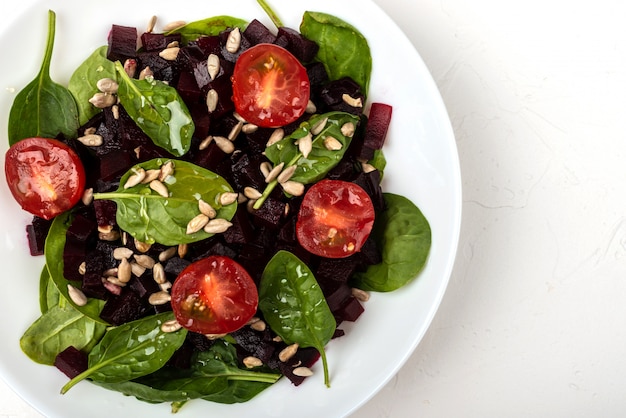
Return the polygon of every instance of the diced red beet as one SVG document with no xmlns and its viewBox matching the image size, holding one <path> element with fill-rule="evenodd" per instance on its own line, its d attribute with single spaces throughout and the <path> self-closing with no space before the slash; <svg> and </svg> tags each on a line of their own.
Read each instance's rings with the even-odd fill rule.
<svg viewBox="0 0 626 418">
<path fill-rule="evenodd" d="M 213 255 L 220 255 L 229 257 L 234 259 L 237 255 L 237 251 L 230 246 L 224 243 L 219 235 L 216 235 L 212 237 L 195 243 L 189 247 L 188 257 L 192 262 Z"/>
<path fill-rule="evenodd" d="M 95 220 L 90 217 L 89 218 L 81 214 L 77 214 L 72 221 L 66 232 L 66 237 L 68 240 L 72 240 L 80 242 L 83 246 L 89 240 L 94 238 L 97 227 Z"/>
<path fill-rule="evenodd" d="M 381 103 L 372 103 L 369 111 L 368 120 L 365 131 L 364 144 L 368 147 L 375 149 L 382 149 L 386 138 L 392 115 L 392 106 Z"/>
<path fill-rule="evenodd" d="M 88 355 L 72 346 L 69 346 L 57 355 L 54 362 L 54 366 L 66 375 L 68 378 L 72 379 L 88 369 Z"/>
<path fill-rule="evenodd" d="M 271 197 L 268 197 L 260 208 L 253 212 L 254 218 L 261 226 L 273 229 L 278 228 L 284 218 L 285 214 L 286 203 Z"/>
<path fill-rule="evenodd" d="M 175 42 L 180 42 L 183 37 L 179 34 L 170 34 L 166 35 L 160 33 L 144 32 L 141 36 L 142 45 L 145 51 L 152 51 L 165 49 L 170 43 Z"/>
<path fill-rule="evenodd" d="M 290 380 L 295 386 L 299 386 L 307 378 L 294 375 L 293 371 L 297 366 L 310 367 L 321 357 L 319 353 L 316 349 L 309 347 L 299 348 L 295 355 L 287 361 L 277 363 L 282 374 Z"/>
<path fill-rule="evenodd" d="M 183 259 L 179 257 L 173 257 L 167 261 L 164 265 L 165 272 L 167 277 L 169 281 L 173 282 L 183 269 L 189 265 L 191 261 Z"/>
<path fill-rule="evenodd" d="M 199 351 L 206 351 L 210 349 L 214 344 L 216 340 L 209 339 L 203 334 L 196 333 L 191 331 L 188 331 L 186 339 L 188 341 Z"/>
<path fill-rule="evenodd" d="M 119 296 L 110 297 L 105 304 L 99 316 L 104 320 L 113 325 L 119 325 L 139 319 L 150 309 L 147 303 L 143 303 L 139 296 L 129 288 L 125 286 Z"/>
<path fill-rule="evenodd" d="M 116 218 L 117 205 L 114 201 L 110 200 L 103 199 L 93 200 L 93 206 L 95 211 L 96 219 L 97 226 L 102 227 L 115 226 L 117 225 Z"/>
<path fill-rule="evenodd" d="M 336 259 L 322 258 L 319 263 L 315 275 L 318 282 L 327 281 L 333 281 L 346 283 L 351 277 L 356 270 L 357 266 L 357 260 L 353 257 L 349 257 L 345 258 L 340 258 Z"/>
<path fill-rule="evenodd" d="M 175 85 L 178 79 L 179 73 L 178 69 L 176 65 L 176 61 L 170 61 L 166 60 L 159 55 L 159 51 L 151 51 L 149 52 L 141 52 L 137 54 L 138 63 L 138 67 L 137 71 L 138 73 L 148 67 L 150 68 L 156 80 L 163 81 Z"/>
<path fill-rule="evenodd" d="M 349 297 L 345 302 L 343 306 L 338 310 L 334 312 L 334 314 L 339 322 L 346 321 L 353 322 L 357 320 L 360 315 L 364 312 L 364 309 L 360 302 L 354 297 Z"/>
<path fill-rule="evenodd" d="M 102 180 L 109 181 L 117 178 L 124 174 L 132 164 L 131 155 L 126 151 L 120 150 L 118 151 L 114 151 L 100 158 L 100 173 Z"/>
<path fill-rule="evenodd" d="M 224 59 L 233 63 L 235 63 L 241 53 L 250 48 L 252 44 L 247 38 L 244 33 L 241 34 L 241 38 L 240 45 L 239 49 L 234 53 L 227 51 L 226 47 L 226 43 L 232 29 L 223 31 L 219 35 L 220 39 L 220 43 L 222 47 L 220 52 Z"/>
<path fill-rule="evenodd" d="M 225 241 L 230 244 L 245 244 L 252 241 L 254 236 L 254 228 L 251 222 L 245 205 L 239 205 L 235 214 L 235 215 L 231 221 L 232 225 L 222 235 Z"/>
<path fill-rule="evenodd" d="M 250 42 L 253 46 L 261 43 L 274 43 L 276 39 L 276 35 L 275 35 L 262 23 L 258 19 L 253 19 L 248 25 L 244 31 L 243 34 Z"/>
<path fill-rule="evenodd" d="M 128 285 L 132 291 L 136 293 L 140 298 L 144 298 L 149 297 L 150 294 L 155 293 L 161 290 L 159 286 L 154 279 L 151 274 L 144 274 L 139 277 L 135 277 L 130 281 Z"/>
<path fill-rule="evenodd" d="M 282 27 L 278 29 L 276 44 L 283 46 L 297 58 L 301 62 L 307 63 L 312 61 L 315 57 L 319 49 L 319 47 L 317 43 L 306 38 L 296 30 L 286 27 Z"/>
<path fill-rule="evenodd" d="M 382 255 L 375 240 L 371 234 L 362 247 L 359 253 L 354 256 L 360 260 L 360 264 L 365 266 L 378 264 L 382 262 Z"/>
<path fill-rule="evenodd" d="M 377 212 L 383 209 L 385 205 L 382 190 L 380 184 L 381 179 L 379 170 L 375 170 L 367 173 L 361 171 L 353 182 L 363 188 L 370 198 L 374 207 Z"/>
<path fill-rule="evenodd" d="M 329 109 L 336 111 L 342 111 L 356 115 L 360 115 L 363 111 L 363 107 L 356 106 L 356 107 L 349 104 L 344 100 L 344 94 L 349 96 L 353 99 L 362 101 L 360 102 L 365 104 L 365 98 L 360 87 L 355 81 L 348 77 L 345 77 L 326 84 L 320 93 L 320 98 Z"/>
<path fill-rule="evenodd" d="M 79 269 L 80 265 L 85 261 L 87 252 L 85 242 L 73 240 L 66 240 L 63 253 L 63 274 L 66 279 L 72 281 L 82 281 L 84 277 L 80 274 Z"/>
<path fill-rule="evenodd" d="M 108 38 L 108 45 L 107 58 L 112 61 L 120 61 L 123 63 L 127 59 L 136 57 L 137 44 L 138 36 L 136 27 L 132 27 L 117 25 L 112 25 Z"/>
<path fill-rule="evenodd" d="M 30 254 L 33 256 L 44 255 L 44 245 L 52 220 L 47 220 L 34 216 L 30 224 L 26 225 L 26 230 L 29 246 Z"/>
<path fill-rule="evenodd" d="M 195 43 L 204 53 L 204 55 L 208 57 L 210 54 L 214 54 L 219 55 L 221 52 L 221 42 L 219 36 L 204 36 L 197 39 Z"/>
<path fill-rule="evenodd" d="M 258 190 L 263 190 L 265 183 L 264 177 L 259 168 L 262 162 L 267 160 L 261 155 L 250 155 L 245 153 L 239 156 L 237 160 L 233 163 L 232 172 L 234 182 L 233 187 L 238 190 L 242 190 L 248 186 L 254 187 Z"/>
<path fill-rule="evenodd" d="M 199 101 L 202 96 L 202 92 L 196 81 L 196 79 L 191 72 L 183 71 L 185 72 L 181 72 L 178 82 L 177 87 L 176 87 L 181 97 L 185 103 L 193 104 Z"/>
<path fill-rule="evenodd" d="M 244 327 L 230 334 L 235 340 L 241 349 L 245 350 L 248 355 L 251 355 L 261 360 L 265 363 L 269 362 L 276 351 L 275 345 L 272 340 L 272 336 L 268 330 L 262 331 L 256 331 L 249 327 Z"/>
<path fill-rule="evenodd" d="M 267 249 L 257 244 L 249 243 L 242 246 L 236 259 L 237 262 L 241 264 L 244 268 L 257 283 L 259 283 L 264 267 L 269 260 L 269 257 Z"/>
<path fill-rule="evenodd" d="M 321 282 L 319 283 L 328 304 L 330 310 L 334 314 L 340 310 L 343 306 L 348 298 L 352 297 L 352 292 L 351 287 L 344 283 L 340 282 L 332 282 L 328 281 L 326 282 Z"/>
</svg>

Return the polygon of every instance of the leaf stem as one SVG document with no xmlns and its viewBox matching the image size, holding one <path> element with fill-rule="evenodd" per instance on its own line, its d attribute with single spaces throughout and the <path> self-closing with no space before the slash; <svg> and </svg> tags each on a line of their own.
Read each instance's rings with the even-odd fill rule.
<svg viewBox="0 0 626 418">
<path fill-rule="evenodd" d="M 265 0 L 257 0 L 258 3 L 266 13 L 272 21 L 277 28 L 280 28 L 284 26 L 282 22 L 278 16 Z"/>
<path fill-rule="evenodd" d="M 55 37 L 56 15 L 54 11 L 50 10 L 48 12 L 48 26 L 47 41 L 45 50 L 44 57 L 40 71 L 40 76 L 49 76 L 51 62 L 53 50 Z"/>
</svg>

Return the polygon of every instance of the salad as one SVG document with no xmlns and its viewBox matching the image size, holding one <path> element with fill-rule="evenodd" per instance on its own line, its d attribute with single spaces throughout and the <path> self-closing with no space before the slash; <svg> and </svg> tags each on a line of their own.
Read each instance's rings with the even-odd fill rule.
<svg viewBox="0 0 626 418">
<path fill-rule="evenodd" d="M 77 70 L 66 89 L 54 84 L 48 75 L 54 36 L 54 16 L 51 12 L 49 43 L 40 76 L 17 97 L 10 118 L 6 176 L 21 205 L 35 215 L 31 229 L 35 249 L 38 236 L 45 235 L 46 266 L 41 276 L 41 316 L 20 341 L 26 354 L 37 362 L 56 365 L 72 378 L 63 392 L 82 379 L 151 402 L 171 402 L 175 411 L 192 397 L 227 403 L 246 401 L 283 376 L 298 384 L 312 372 L 310 366 L 321 356 L 327 386 L 332 382 L 323 347 L 341 334 L 340 322 L 357 320 L 368 291 L 392 291 L 414 278 L 426 260 L 430 243 L 429 225 L 415 206 L 400 196 L 383 194 L 379 187 L 385 161 L 381 149 L 392 108 L 386 104 L 366 104 L 371 59 L 366 41 L 351 25 L 327 14 L 306 12 L 299 32 L 282 26 L 276 17 L 277 34 L 257 22 L 218 16 L 156 33 L 151 29 L 140 35 L 143 47 L 137 51 L 133 28 L 112 26 L 108 46 L 98 49 Z M 60 112 L 45 112 L 25 98 L 34 90 L 50 92 Z M 336 67 L 328 59 L 338 53 L 333 36 L 348 37 L 356 47 Z M 69 317 L 73 325 L 50 345 L 49 332 Z M 50 121 L 33 115 L 53 115 Z M 43 193 L 25 193 L 39 188 Z"/>
</svg>

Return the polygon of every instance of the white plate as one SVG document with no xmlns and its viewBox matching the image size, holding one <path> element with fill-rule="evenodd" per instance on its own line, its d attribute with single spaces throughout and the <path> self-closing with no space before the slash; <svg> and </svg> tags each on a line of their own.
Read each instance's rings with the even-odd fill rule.
<svg viewBox="0 0 626 418">
<path fill-rule="evenodd" d="M 356 26 L 368 39 L 375 60 L 369 100 L 390 103 L 394 108 L 393 120 L 385 150 L 389 163 L 385 173 L 384 189 L 407 196 L 421 208 L 432 226 L 432 250 L 426 268 L 415 281 L 401 290 L 387 294 L 373 294 L 364 313 L 355 324 L 344 325 L 346 336 L 330 342 L 327 349 L 333 387 L 327 389 L 322 382 L 321 363 L 314 366 L 315 376 L 296 389 L 285 378 L 246 404 L 222 405 L 198 400 L 189 403 L 176 415 L 182 418 L 209 414 L 222 417 L 321 417 L 345 416 L 353 412 L 388 382 L 410 356 L 428 328 L 446 288 L 455 257 L 460 226 L 461 204 L 461 181 L 456 146 L 446 111 L 432 78 L 412 45 L 395 24 L 373 2 L 360 0 L 308 0 L 304 1 L 270 0 L 286 26 L 298 27 L 304 10 L 324 11 L 341 17 Z M 4 59 L 0 71 L 0 144 L 3 156 L 8 144 L 6 137 L 8 113 L 16 92 L 34 78 L 42 58 L 46 35 L 48 8 L 57 12 L 56 38 L 52 68 L 52 78 L 65 86 L 74 69 L 97 47 L 104 44 L 111 24 L 129 25 L 144 29 L 150 16 L 156 14 L 161 24 L 180 19 L 189 21 L 224 14 L 271 23 L 254 0 L 224 1 L 149 1 L 108 0 L 103 2 L 76 0 L 34 0 L 26 12 L 17 16 L 5 15 L 0 34 L 0 55 Z M 10 197 L 6 184 L 1 181 L 0 258 L 3 269 L 3 290 L 0 294 L 0 307 L 4 318 L 0 323 L 0 375 L 23 398 L 47 417 L 171 417 L 168 404 L 152 405 L 82 382 L 65 395 L 58 394 L 66 379 L 57 369 L 32 363 L 20 350 L 18 341 L 22 333 L 38 316 L 38 279 L 44 259 L 29 257 L 24 229 L 30 219 Z"/>
</svg>

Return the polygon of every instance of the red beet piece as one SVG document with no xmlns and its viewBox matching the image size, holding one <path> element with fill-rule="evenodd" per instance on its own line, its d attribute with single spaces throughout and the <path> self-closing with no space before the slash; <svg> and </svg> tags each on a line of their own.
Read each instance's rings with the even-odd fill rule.
<svg viewBox="0 0 626 418">
<path fill-rule="evenodd" d="M 365 132 L 364 143 L 367 147 L 374 149 L 382 149 L 386 138 L 392 115 L 392 106 L 381 103 L 372 103 L 369 114 L 369 116 Z"/>
<path fill-rule="evenodd" d="M 353 322 L 357 320 L 360 315 L 364 312 L 364 309 L 360 302 L 354 297 L 349 297 L 346 301 L 342 307 L 338 311 L 334 312 L 338 322 L 347 321 Z"/>
<path fill-rule="evenodd" d="M 243 34 L 250 42 L 253 45 L 264 43 L 274 43 L 276 39 L 276 35 L 273 34 L 266 26 L 256 19 L 253 19 L 248 25 L 244 31 Z"/>
<path fill-rule="evenodd" d="M 66 375 L 67 377 L 71 379 L 88 369 L 88 355 L 72 346 L 71 345 L 57 355 L 54 362 L 54 366 Z"/>
<path fill-rule="evenodd" d="M 161 50 L 166 48 L 169 44 L 176 41 L 180 42 L 182 38 L 180 34 L 174 34 L 166 35 L 158 33 L 150 33 L 146 32 L 141 35 L 141 39 L 144 50 L 149 51 Z"/>
<path fill-rule="evenodd" d="M 131 321 L 139 319 L 147 312 L 149 307 L 147 303 L 143 303 L 139 296 L 133 291 L 129 287 L 124 288 L 119 296 L 110 297 L 105 304 L 100 314 L 101 318 L 111 324 L 118 326 Z"/>
<path fill-rule="evenodd" d="M 306 63 L 311 62 L 315 57 L 319 49 L 319 47 L 317 43 L 306 38 L 296 30 L 286 27 L 282 27 L 278 29 L 276 44 L 282 46 L 290 52 L 300 61 Z"/>
<path fill-rule="evenodd" d="M 33 256 L 44 255 L 44 245 L 52 220 L 47 220 L 35 216 L 30 224 L 26 226 L 26 231 L 29 245 L 30 253 Z"/>
<path fill-rule="evenodd" d="M 138 37 L 136 28 L 132 27 L 117 25 L 112 25 L 108 38 L 108 47 L 107 58 L 112 61 L 120 60 L 123 64 L 126 59 L 133 58 L 136 56 L 137 42 Z"/>
</svg>

